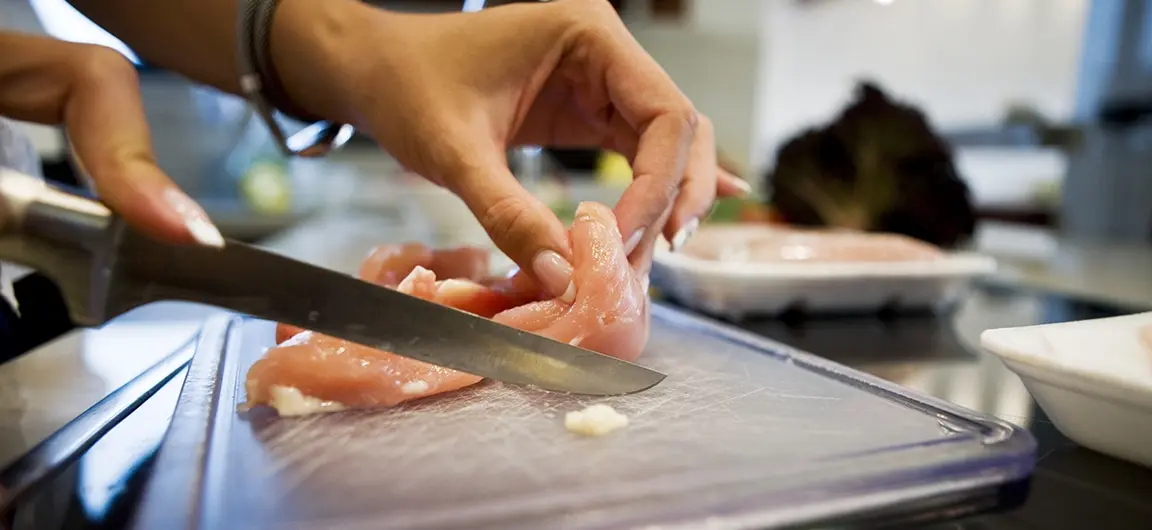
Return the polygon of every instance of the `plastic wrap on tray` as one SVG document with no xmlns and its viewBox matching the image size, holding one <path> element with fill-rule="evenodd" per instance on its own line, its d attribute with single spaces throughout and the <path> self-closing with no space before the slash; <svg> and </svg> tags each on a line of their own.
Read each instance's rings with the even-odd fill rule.
<svg viewBox="0 0 1152 530">
<path fill-rule="evenodd" d="M 847 231 L 793 229 L 754 224 L 704 226 L 685 247 L 673 254 L 666 247 L 658 250 L 652 274 L 652 284 L 673 300 L 706 313 L 729 318 L 739 318 L 750 314 L 771 315 L 794 309 L 817 313 L 871 311 L 882 309 L 936 309 L 953 301 L 971 278 L 994 271 L 995 260 L 978 254 L 948 252 L 905 236 Z"/>
</svg>

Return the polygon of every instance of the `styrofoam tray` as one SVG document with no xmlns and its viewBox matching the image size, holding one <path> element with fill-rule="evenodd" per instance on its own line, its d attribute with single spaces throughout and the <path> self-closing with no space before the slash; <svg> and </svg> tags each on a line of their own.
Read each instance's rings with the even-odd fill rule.
<svg viewBox="0 0 1152 530">
<path fill-rule="evenodd" d="M 1085 447 L 1148 467 L 1152 467 L 1152 312 L 1123 316 L 1054 324 L 986 330 L 981 336 L 981 347 L 1001 358 L 1008 368 L 1018 374 L 1034 398 L 1064 435 Z"/>
<path fill-rule="evenodd" d="M 872 311 L 887 307 L 897 309 L 931 309 L 945 306 L 954 301 L 972 278 L 994 272 L 997 262 L 991 257 L 973 253 L 954 253 L 937 261 L 794 263 L 735 263 L 710 260 L 671 252 L 666 243 L 657 249 L 650 281 L 667 296 L 682 304 L 712 315 L 735 319 L 751 314 L 772 315 L 794 308 L 801 308 L 807 312 Z"/>
</svg>

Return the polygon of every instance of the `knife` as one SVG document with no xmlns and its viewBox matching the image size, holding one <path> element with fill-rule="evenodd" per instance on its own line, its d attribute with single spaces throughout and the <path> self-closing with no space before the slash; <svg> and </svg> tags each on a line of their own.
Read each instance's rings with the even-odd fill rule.
<svg viewBox="0 0 1152 530">
<path fill-rule="evenodd" d="M 662 381 L 665 375 L 644 367 L 507 326 L 496 322 L 232 240 L 222 249 L 163 243 L 136 232 L 100 202 L 48 185 L 44 180 L 0 168 L 0 259 L 34 268 L 58 287 L 60 302 L 73 326 L 96 327 L 125 312 L 158 301 L 186 301 L 210 305 L 259 318 L 288 324 L 451 369 L 513 384 L 534 386 L 544 390 L 589 395 L 621 395 L 645 390 Z"/>
</svg>

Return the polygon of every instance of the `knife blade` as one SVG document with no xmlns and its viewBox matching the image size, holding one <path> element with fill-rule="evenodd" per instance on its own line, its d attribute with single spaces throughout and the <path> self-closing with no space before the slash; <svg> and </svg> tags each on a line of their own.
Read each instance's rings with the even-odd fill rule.
<svg viewBox="0 0 1152 530">
<path fill-rule="evenodd" d="M 662 381 L 665 375 L 632 363 L 532 334 L 474 315 L 231 240 L 222 249 L 166 244 L 139 234 L 98 201 L 48 186 L 43 180 L 0 167 L 0 258 L 37 269 L 56 284 L 69 321 L 58 327 L 96 326 L 142 305 L 158 301 L 179 300 L 206 304 L 314 331 L 433 364 L 513 384 L 530 385 L 546 390 L 591 395 L 620 395 L 644 390 Z"/>
<path fill-rule="evenodd" d="M 182 300 L 213 305 L 257 317 L 288 324 L 451 369 L 514 384 L 534 386 L 546 390 L 589 395 L 619 395 L 645 390 L 665 379 L 664 374 L 628 362 L 507 326 L 478 316 L 231 240 L 221 249 L 159 243 L 124 226 L 113 255 L 108 256 L 108 290 L 104 298 L 111 314 L 159 300 Z"/>
</svg>

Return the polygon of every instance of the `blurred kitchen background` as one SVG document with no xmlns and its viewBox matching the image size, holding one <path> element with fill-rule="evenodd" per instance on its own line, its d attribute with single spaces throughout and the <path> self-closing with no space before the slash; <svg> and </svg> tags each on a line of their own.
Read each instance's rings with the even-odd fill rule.
<svg viewBox="0 0 1152 530">
<path fill-rule="evenodd" d="M 949 318 L 759 324 L 758 332 L 936 396 L 1016 422 L 1048 428 L 1019 380 L 990 355 L 977 353 L 982 329 L 1084 318 L 1047 297 L 1052 293 L 1108 304 L 1114 312 L 1152 307 L 1152 57 L 1152 0 L 619 0 L 613 2 L 637 38 L 714 124 L 722 163 L 751 182 L 757 193 L 747 201 L 724 201 L 714 212 L 711 221 L 782 222 L 900 231 L 949 247 L 974 248 L 999 260 L 993 282 L 1043 292 L 1037 298 L 987 289 L 972 296 Z M 367 139 L 357 138 L 325 160 L 285 160 L 244 103 L 140 62 L 133 53 L 60 0 L 0 0 L 0 27 L 113 46 L 137 63 L 160 165 L 202 204 L 227 235 L 320 263 L 357 264 L 370 245 L 403 239 L 448 244 L 487 244 L 487 238 L 458 199 L 404 171 Z M 100 331 L 70 334 L 42 351 L 0 366 L 0 461 L 20 454 L 195 333 L 204 310 L 165 306 L 121 319 Z M 609 152 L 523 148 L 510 151 L 509 162 L 518 177 L 566 218 L 579 200 L 615 201 L 631 178 L 627 163 Z M 116 443 L 140 453 L 164 433 L 138 434 L 151 425 L 165 425 L 179 390 L 179 380 L 119 431 L 114 431 L 82 466 L 88 489 L 106 497 L 120 461 L 132 461 Z M 71 161 L 66 138 L 58 128 L 24 124 L 42 157 L 46 176 L 65 183 L 83 183 Z M 485 1 L 374 2 L 392 9 L 432 11 L 475 10 Z M 1084 495 L 1052 506 L 1080 507 L 1091 483 L 1078 468 L 1072 482 L 1087 484 Z M 1037 512 L 1056 519 L 1066 512 L 1042 504 Z"/>
<path fill-rule="evenodd" d="M 978 240 L 989 222 L 1049 228 L 1067 236 L 1152 244 L 1152 151 L 1144 116 L 1152 110 L 1152 6 L 1143 0 L 621 0 L 614 3 L 639 40 L 715 124 L 722 160 L 754 184 L 757 204 L 725 204 L 716 216 L 780 218 L 790 222 L 836 224 L 837 214 L 814 210 L 789 181 L 861 180 L 860 157 L 876 152 L 883 174 L 901 174 L 881 186 L 906 188 L 918 178 L 921 190 L 887 194 L 887 201 L 918 204 L 886 221 L 844 221 L 864 228 L 897 230 L 922 223 L 924 211 L 950 217 L 920 236 L 942 244 L 965 243 L 973 216 Z M 369 141 L 357 138 L 347 149 L 323 161 L 284 160 L 241 101 L 191 84 L 167 72 L 139 64 L 160 164 L 204 205 L 230 236 L 253 240 L 271 235 L 308 217 L 355 204 L 394 202 L 396 179 L 418 186 Z M 585 197 L 611 201 L 628 177 L 628 166 L 606 152 L 521 149 L 509 154 L 514 169 L 561 211 Z M 114 46 L 136 61 L 132 52 L 78 14 L 63 0 L 0 0 L 0 26 Z M 28 125 L 50 176 L 66 181 L 76 179 L 64 136 L 58 129 Z M 375 2 L 394 9 L 440 11 L 480 8 L 485 2 L 421 1 Z M 840 201 L 878 220 L 886 207 L 859 196 Z M 778 160 L 779 149 L 810 129 L 814 135 L 795 142 L 791 162 Z M 858 112 L 840 117 L 849 105 Z"/>
</svg>

